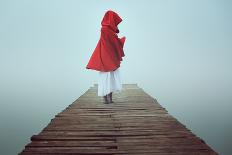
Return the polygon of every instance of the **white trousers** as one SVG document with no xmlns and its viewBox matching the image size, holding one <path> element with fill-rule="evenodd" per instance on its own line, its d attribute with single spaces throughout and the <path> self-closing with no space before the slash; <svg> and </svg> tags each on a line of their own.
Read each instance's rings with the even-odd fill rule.
<svg viewBox="0 0 232 155">
<path fill-rule="evenodd" d="M 104 96 L 110 93 L 111 92 L 118 92 L 122 90 L 122 82 L 121 80 L 120 71 L 118 67 L 115 71 L 105 72 L 101 72 L 101 71 L 99 72 L 98 87 L 98 96 Z"/>
</svg>

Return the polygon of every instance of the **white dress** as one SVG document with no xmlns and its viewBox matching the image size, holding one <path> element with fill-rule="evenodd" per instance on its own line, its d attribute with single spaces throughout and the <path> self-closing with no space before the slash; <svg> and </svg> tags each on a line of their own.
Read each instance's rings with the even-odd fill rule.
<svg viewBox="0 0 232 155">
<path fill-rule="evenodd" d="M 122 83 L 120 75 L 120 71 L 118 67 L 115 71 L 105 72 L 103 72 L 99 71 L 98 88 L 98 96 L 104 96 L 110 93 L 111 92 L 118 92 L 122 90 Z"/>
</svg>

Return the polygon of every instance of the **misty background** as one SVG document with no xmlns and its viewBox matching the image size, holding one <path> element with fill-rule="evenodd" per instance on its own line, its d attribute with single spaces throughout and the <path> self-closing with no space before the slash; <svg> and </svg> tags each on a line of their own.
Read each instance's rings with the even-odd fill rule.
<svg viewBox="0 0 232 155">
<path fill-rule="evenodd" d="M 170 114 L 176 118 L 217 152 L 224 155 L 232 154 L 231 146 L 232 132 L 232 69 L 232 1 L 222 0 L 142 0 L 135 1 L 129 0 L 106 1 L 102 0 L 15 0 L 0 0 L 0 137 L 0 146 L 1 154 L 7 155 L 16 154 L 22 151 L 25 145 L 30 142 L 30 137 L 34 134 L 38 134 L 50 121 L 58 113 L 64 109 L 97 82 L 98 72 L 91 70 L 86 70 L 85 67 L 100 37 L 100 23 L 106 11 L 110 9 L 118 13 L 123 20 L 119 25 L 119 37 L 126 36 L 126 40 L 124 48 L 125 56 L 121 65 L 122 83 L 136 83 L 159 102 Z"/>
</svg>

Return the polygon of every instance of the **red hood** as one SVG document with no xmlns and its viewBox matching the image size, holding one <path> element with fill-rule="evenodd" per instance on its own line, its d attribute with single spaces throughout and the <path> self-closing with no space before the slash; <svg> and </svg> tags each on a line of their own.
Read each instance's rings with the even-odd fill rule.
<svg viewBox="0 0 232 155">
<path fill-rule="evenodd" d="M 117 27 L 117 26 L 122 20 L 117 13 L 111 10 L 110 10 L 106 12 L 102 20 L 101 25 L 103 26 L 107 26 L 111 28 L 114 32 L 119 33 L 119 31 Z"/>
<path fill-rule="evenodd" d="M 115 33 L 119 33 L 117 26 L 122 20 L 118 15 L 118 14 L 110 10 L 105 13 L 101 23 L 102 25 L 100 38 L 86 67 L 86 69 L 90 69 L 98 71 L 107 72 L 116 70 L 119 67 L 123 57 L 125 56 L 123 49 L 124 44 L 125 40 L 125 37 L 119 38 L 118 39 L 118 35 Z"/>
</svg>

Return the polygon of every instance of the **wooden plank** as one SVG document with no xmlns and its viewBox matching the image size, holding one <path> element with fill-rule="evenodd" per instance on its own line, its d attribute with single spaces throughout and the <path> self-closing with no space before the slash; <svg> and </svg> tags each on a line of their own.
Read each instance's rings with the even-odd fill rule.
<svg viewBox="0 0 232 155">
<path fill-rule="evenodd" d="M 31 137 L 31 142 L 27 144 L 23 150 L 18 154 L 23 155 L 68 155 L 72 154 L 79 155 L 151 155 L 160 155 L 196 155 L 214 155 L 219 154 L 211 148 L 200 138 L 198 137 L 182 124 L 175 118 L 169 114 L 167 110 L 160 105 L 159 103 L 136 84 L 124 84 L 122 92 L 113 95 L 113 100 L 116 102 L 109 104 L 104 104 L 103 99 L 97 96 L 97 85 L 95 84 L 76 100 L 65 109 L 56 115 L 46 127 L 38 134 Z"/>
</svg>

